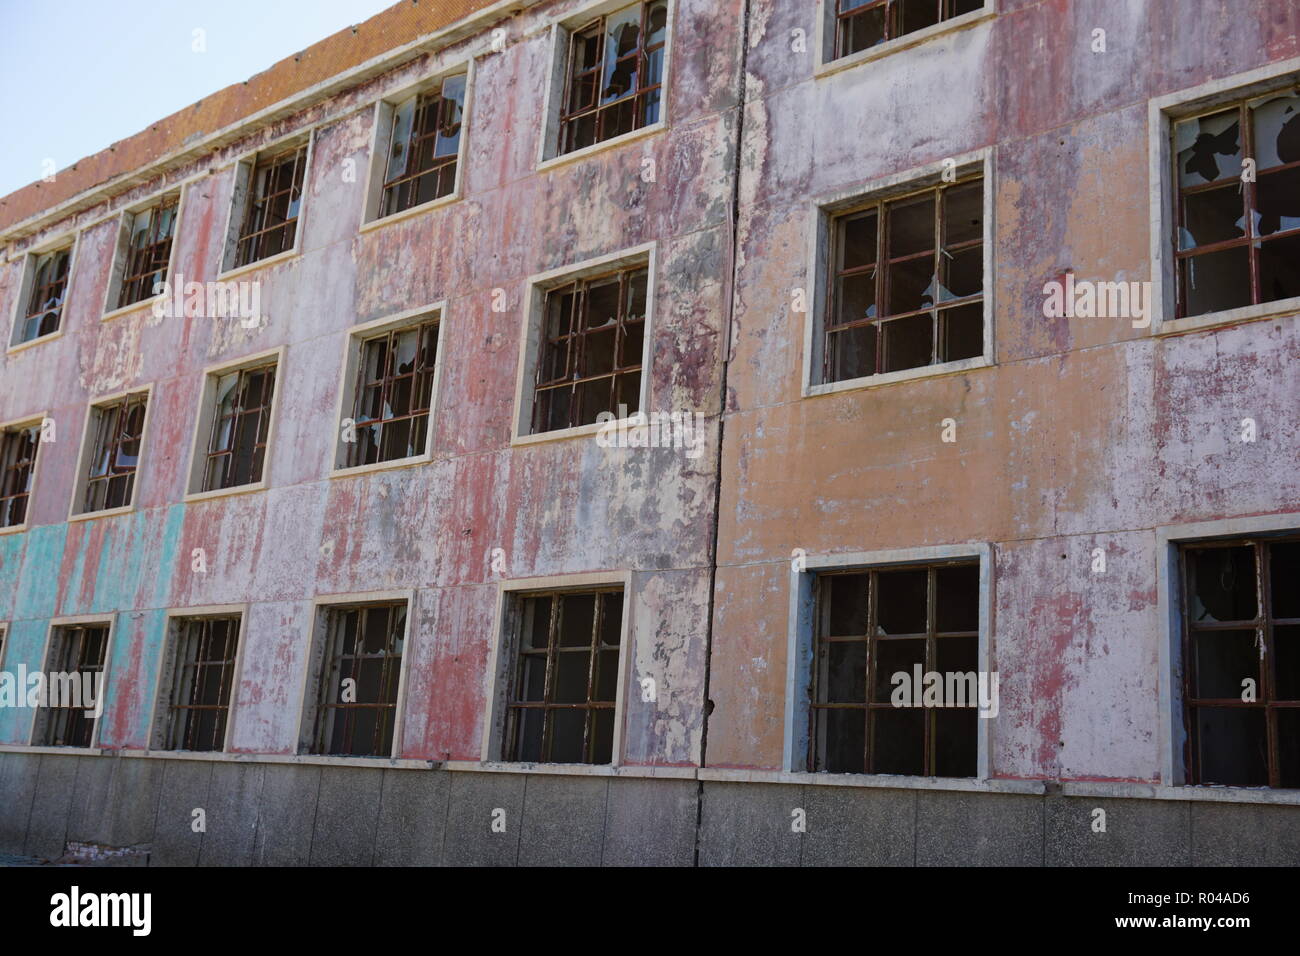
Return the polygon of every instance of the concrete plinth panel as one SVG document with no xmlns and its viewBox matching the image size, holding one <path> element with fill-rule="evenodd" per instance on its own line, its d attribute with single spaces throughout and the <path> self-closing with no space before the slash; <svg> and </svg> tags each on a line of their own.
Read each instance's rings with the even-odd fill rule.
<svg viewBox="0 0 1300 956">
<path fill-rule="evenodd" d="M 1045 863 L 1049 866 L 1076 865 L 1099 866 L 1111 865 L 1134 866 L 1185 866 L 1190 864 L 1189 830 L 1191 806 L 1187 803 L 1164 801 L 1075 797 L 1048 797 L 1046 803 Z M 1096 809 L 1105 811 L 1105 833 L 1093 830 Z"/>
<path fill-rule="evenodd" d="M 703 793 L 702 830 L 700 841 L 700 866 L 734 866 L 739 865 L 798 866 L 800 861 L 801 834 L 792 829 L 795 809 L 806 809 L 803 786 L 705 782 Z"/>
<path fill-rule="evenodd" d="M 23 853 L 39 772 L 40 758 L 36 755 L 5 753 L 0 755 L 0 852 L 18 855 Z"/>
<path fill-rule="evenodd" d="M 525 787 L 522 831 L 518 863 L 527 866 L 562 866 L 567 865 L 598 866 L 601 861 L 609 779 L 574 776 L 529 776 Z"/>
<path fill-rule="evenodd" d="M 1043 801 L 1041 797 L 990 793 L 917 791 L 916 864 L 921 865 L 957 866 L 1038 866 L 1043 864 Z"/>
<path fill-rule="evenodd" d="M 322 767 L 306 766 L 265 764 L 257 831 L 254 846 L 254 865 L 287 866 L 306 866 L 310 861 Z"/>
<path fill-rule="evenodd" d="M 373 861 L 376 827 L 379 815 L 384 769 L 326 767 L 321 770 L 319 794 L 309 863 L 314 866 L 369 866 Z"/>
<path fill-rule="evenodd" d="M 858 788 L 830 786 L 809 786 L 805 788 L 806 830 L 803 839 L 802 866 L 912 866 L 915 858 L 915 822 L 917 806 L 917 792 L 905 790 L 865 790 Z"/>
<path fill-rule="evenodd" d="M 201 846 L 199 864 L 205 866 L 248 866 L 253 862 L 258 824 L 262 812 L 260 803 L 266 766 L 261 764 L 216 762 L 213 766 L 208 798 L 206 828 Z"/>
<path fill-rule="evenodd" d="M 695 834 L 698 813 L 699 785 L 695 780 L 612 778 L 609 782 L 602 864 L 608 866 L 691 866 L 694 860 Z"/>
<path fill-rule="evenodd" d="M 381 866 L 435 866 L 441 863 L 452 774 L 440 771 L 420 771 L 388 769 L 384 771 L 379 814 L 374 849 L 374 864 Z"/>
<path fill-rule="evenodd" d="M 56 859 L 62 855 L 65 846 L 68 820 L 78 767 L 79 757 L 45 754 L 40 756 L 40 763 L 24 851 L 24 855 L 47 859 Z"/>
<path fill-rule="evenodd" d="M 151 842 L 156 821 L 159 796 L 165 768 L 161 760 L 88 757 L 80 759 L 69 819 L 67 840 L 109 847 L 137 847 Z"/>
<path fill-rule="evenodd" d="M 517 863 L 522 825 L 525 778 L 523 774 L 487 774 L 454 772 L 452 776 L 443 857 L 444 866 L 511 866 Z M 497 809 L 504 811 L 505 832 L 495 832 L 491 826 Z"/>
<path fill-rule="evenodd" d="M 1269 806 L 1208 802 L 1191 804 L 1191 864 L 1195 866 L 1300 866 L 1300 806 Z"/>
<path fill-rule="evenodd" d="M 151 864 L 167 866 L 193 866 L 197 864 L 204 834 L 194 830 L 196 809 L 204 809 L 204 827 L 210 810 L 209 797 L 213 764 L 207 760 L 166 760 L 152 842 Z"/>
</svg>

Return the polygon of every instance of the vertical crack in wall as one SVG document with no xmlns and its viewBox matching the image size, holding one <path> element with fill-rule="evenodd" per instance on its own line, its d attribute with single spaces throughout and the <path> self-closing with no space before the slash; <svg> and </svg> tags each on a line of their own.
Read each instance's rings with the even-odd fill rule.
<svg viewBox="0 0 1300 956">
<path fill-rule="evenodd" d="M 732 194 L 729 206 L 730 243 L 727 270 L 726 313 L 721 346 L 721 373 L 719 387 L 718 435 L 715 456 L 715 484 L 709 562 L 709 589 L 707 607 L 703 716 L 699 768 L 707 766 L 708 725 L 711 714 L 710 686 L 720 523 L 724 436 L 728 399 L 727 383 L 731 356 L 732 328 L 736 312 L 737 254 L 741 172 L 747 85 L 747 58 L 749 47 L 751 0 L 743 0 L 741 29 L 739 33 L 740 51 L 738 69 L 738 94 L 735 106 L 736 118 L 732 154 Z M 693 864 L 699 867 L 704 791 L 704 780 L 697 780 L 697 807 Z"/>
</svg>

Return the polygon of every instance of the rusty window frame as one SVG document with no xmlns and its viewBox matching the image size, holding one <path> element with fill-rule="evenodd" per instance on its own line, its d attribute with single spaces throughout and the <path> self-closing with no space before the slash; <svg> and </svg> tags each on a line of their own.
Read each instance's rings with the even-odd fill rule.
<svg viewBox="0 0 1300 956">
<path fill-rule="evenodd" d="M 45 669 L 46 677 L 53 673 L 104 674 L 110 630 L 109 623 L 75 624 L 54 627 Z M 33 736 L 33 746 L 90 748 L 94 745 L 94 735 L 97 717 L 85 715 L 86 707 L 65 706 L 62 701 L 59 707 L 43 706 L 39 708 L 37 724 Z M 95 691 L 101 695 L 106 692 L 101 675 Z"/>
<path fill-rule="evenodd" d="M 215 375 L 214 408 L 212 425 L 204 463 L 201 492 L 223 489 L 255 483 L 262 480 L 278 362 L 272 361 Z M 221 382 L 233 376 L 237 379 L 230 393 L 233 397 L 230 412 L 222 413 Z M 246 435 L 251 423 L 253 443 L 248 451 L 246 472 L 237 454 L 240 438 Z M 252 386 L 255 380 L 260 380 L 255 393 Z M 212 480 L 219 469 L 220 482 Z"/>
<path fill-rule="evenodd" d="M 352 418 L 358 440 L 347 443 L 346 468 L 402 460 L 424 454 L 431 438 L 428 432 L 438 351 L 439 318 L 412 325 L 404 325 L 361 339 L 359 343 L 359 357 L 352 401 Z M 416 351 L 410 368 L 406 371 L 394 366 L 398 352 L 397 346 L 400 336 L 415 333 Z M 382 349 L 382 370 L 377 378 L 368 378 L 369 358 L 372 349 Z M 404 449 L 399 453 L 391 447 L 393 434 L 401 435 L 402 427 L 407 429 Z M 393 403 L 394 397 L 407 404 L 407 411 L 395 411 Z"/>
<path fill-rule="evenodd" d="M 379 219 L 451 195 L 455 187 L 464 121 L 464 107 L 467 94 L 468 73 L 459 73 L 441 80 L 436 89 L 424 91 L 414 96 L 410 129 L 402 149 L 394 141 L 390 146 L 382 186 Z M 455 146 L 450 152 L 437 155 L 442 141 L 454 141 Z M 410 99 L 394 106 L 393 119 L 395 139 L 398 113 Z M 459 97 L 446 95 L 449 83 L 459 85 Z M 400 155 L 405 161 L 400 171 L 392 168 Z M 421 198 L 429 182 L 433 183 L 432 194 Z"/>
<path fill-rule="evenodd" d="M 171 751 L 218 752 L 224 750 L 241 629 L 241 615 L 228 615 L 177 619 L 165 749 Z"/>
<path fill-rule="evenodd" d="M 53 334 L 61 325 L 62 309 L 70 274 L 72 246 L 33 255 L 31 289 L 19 327 L 14 346 Z"/>
<path fill-rule="evenodd" d="M 512 762 L 611 764 L 617 755 L 613 751 L 622 640 L 624 588 L 620 585 L 593 588 L 520 592 L 513 597 L 518 612 L 514 662 L 506 706 L 505 760 Z M 592 598 L 592 620 L 589 644 L 561 644 L 566 601 Z M 581 701 L 556 701 L 561 656 L 586 656 L 585 698 Z M 580 713 L 582 722 L 581 741 L 567 740 L 568 747 L 579 744 L 581 757 L 575 760 L 562 760 L 556 756 L 557 718 L 565 713 Z M 526 753 L 529 714 L 537 714 L 541 724 L 535 759 Z M 540 699 L 528 687 L 532 667 L 540 668 L 542 679 Z M 530 622 L 535 636 L 540 621 L 545 627 L 545 648 L 529 642 Z M 598 740 L 598 719 L 607 725 Z M 610 621 L 614 628 L 612 643 L 608 638 Z M 602 673 L 602 664 L 612 668 L 613 673 Z"/>
<path fill-rule="evenodd" d="M 1263 243 L 1300 237 L 1300 227 L 1287 230 L 1280 229 L 1267 236 L 1258 234 L 1258 198 L 1260 178 L 1300 169 L 1300 160 L 1256 170 L 1254 181 L 1244 183 L 1239 176 L 1182 187 L 1177 138 L 1179 126 L 1232 111 L 1237 111 L 1237 126 L 1242 160 L 1258 158 L 1252 104 L 1264 99 L 1289 94 L 1300 95 L 1300 86 L 1291 86 L 1252 96 L 1174 119 L 1169 127 L 1173 193 L 1173 211 L 1171 245 L 1174 256 L 1176 318 L 1188 318 L 1187 264 L 1197 258 L 1244 247 L 1246 251 L 1250 300 L 1239 307 L 1264 304 L 1279 300 L 1263 298 L 1261 260 Z M 1186 198 L 1235 186 L 1240 191 L 1244 228 L 1242 236 L 1182 249 L 1182 238 Z"/>
<path fill-rule="evenodd" d="M 983 305 L 986 278 L 981 258 L 979 292 L 949 299 L 933 299 L 930 305 L 898 313 L 889 312 L 890 278 L 895 266 L 929 256 L 933 259 L 931 281 L 936 290 L 946 290 L 947 264 L 955 255 L 980 249 L 984 246 L 983 220 L 984 177 L 981 173 L 878 200 L 834 216 L 831 221 L 830 280 L 827 284 L 825 319 L 821 331 L 822 344 L 821 383 L 831 383 L 864 376 L 835 376 L 838 341 L 852 330 L 875 326 L 874 369 L 866 375 L 934 366 L 977 356 L 946 358 L 948 347 L 948 314 L 973 305 Z M 929 196 L 934 206 L 933 236 L 930 250 L 889 257 L 889 218 L 893 208 L 913 204 Z M 931 318 L 931 346 L 929 363 L 887 370 L 888 354 L 885 332 L 887 324 L 928 314 Z M 980 188 L 981 231 L 979 238 L 947 243 L 946 196 L 949 192 L 978 184 Z M 875 315 L 843 322 L 838 320 L 841 282 L 864 274 L 873 280 Z M 877 219 L 873 262 L 861 266 L 843 268 L 847 224 L 873 216 Z M 981 313 L 979 355 L 984 355 L 984 325 L 988 318 Z"/>
<path fill-rule="evenodd" d="M 179 210 L 180 195 L 177 193 L 141 210 L 129 214 L 130 223 L 123 276 L 118 297 L 117 308 L 123 308 L 154 296 L 154 284 L 165 281 L 169 266 L 176 221 Z M 145 230 L 136 230 L 138 218 L 147 214 L 151 217 Z"/>
<path fill-rule="evenodd" d="M 1300 617 L 1283 618 L 1274 616 L 1272 560 L 1274 546 L 1300 543 L 1300 536 L 1292 534 L 1184 542 L 1179 544 L 1181 643 L 1183 666 L 1183 714 L 1185 737 L 1184 757 L 1187 785 L 1261 786 L 1257 784 L 1230 783 L 1203 780 L 1204 754 L 1195 716 L 1198 710 L 1241 709 L 1264 712 L 1264 759 L 1268 788 L 1300 787 L 1300 758 L 1295 758 L 1297 765 L 1289 768 L 1287 780 L 1283 778 L 1280 719 L 1283 712 L 1300 713 L 1300 698 L 1279 700 L 1277 668 L 1277 629 L 1296 627 L 1295 638 L 1300 640 Z M 1197 551 L 1227 550 L 1233 548 L 1250 548 L 1253 556 L 1255 616 L 1249 619 L 1203 623 L 1193 622 L 1189 605 L 1193 595 L 1188 556 Z M 1196 635 L 1253 630 L 1259 654 L 1256 673 L 1252 675 L 1256 681 L 1256 701 L 1246 703 L 1239 696 L 1228 698 L 1202 698 L 1195 695 L 1199 677 L 1195 643 Z"/>
<path fill-rule="evenodd" d="M 629 415 L 639 412 L 646 316 L 649 310 L 649 266 L 645 262 L 575 280 L 546 290 L 543 300 L 541 335 L 535 372 L 531 432 L 535 434 L 592 423 L 600 412 L 616 413 L 624 405 Z M 596 354 L 590 343 L 611 331 L 609 325 L 590 326 L 591 289 L 610 285 L 612 280 L 618 281 L 618 297 L 613 330 L 612 367 L 607 371 L 584 375 L 588 354 Z M 608 400 L 589 414 L 582 398 L 602 381 L 608 381 Z M 635 364 L 630 364 L 632 356 L 626 355 L 630 335 L 640 332 L 641 348 L 635 348 Z M 558 424 L 553 402 L 562 402 L 564 424 Z M 564 296 L 573 296 L 566 316 L 561 312 Z M 635 315 L 639 287 L 641 310 Z M 558 324 L 552 324 L 553 311 L 558 313 Z"/>
<path fill-rule="evenodd" d="M 320 666 L 315 722 L 310 754 L 338 756 L 390 756 L 394 748 L 406 625 L 409 612 L 407 600 L 325 606 L 321 608 L 324 617 L 323 650 Z M 358 640 L 368 632 L 371 615 L 385 613 L 382 647 L 371 652 L 363 642 L 358 650 Z M 374 700 L 362 700 L 364 690 L 368 688 L 363 670 L 373 670 L 378 667 L 377 693 Z M 355 680 L 356 701 L 343 701 L 342 682 L 347 679 Z M 374 720 L 369 733 L 358 738 L 358 722 L 369 717 Z M 349 646 L 349 618 L 354 622 Z"/>
<path fill-rule="evenodd" d="M 16 527 L 24 524 L 26 520 L 36 461 L 40 445 L 40 423 L 0 430 L 0 527 Z"/>
<path fill-rule="evenodd" d="M 560 117 L 560 155 L 652 125 L 660 119 L 664 105 L 662 96 L 665 79 L 666 53 L 669 32 L 667 0 L 645 0 L 600 16 L 571 31 L 565 65 L 565 84 Z M 635 48 L 614 60 L 614 67 L 629 61 L 634 63 L 628 91 L 603 104 L 600 88 L 606 69 L 606 27 L 609 21 L 639 5 L 641 14 Z M 654 10 L 662 10 L 664 18 L 663 39 L 653 43 L 646 42 Z M 596 48 L 592 65 L 579 69 L 578 45 L 593 40 Z M 587 119 L 593 120 L 591 142 L 580 141 L 581 126 Z M 619 113 L 631 105 L 631 125 L 624 129 L 619 128 Z M 584 103 L 582 83 L 591 83 L 591 103 Z M 652 77 L 652 65 L 657 56 L 659 76 Z"/>
<path fill-rule="evenodd" d="M 807 752 L 808 772 L 898 773 L 877 769 L 874 737 L 879 727 L 875 715 L 881 711 L 912 710 L 917 708 L 895 708 L 890 700 L 891 690 L 886 690 L 882 699 L 873 699 L 878 675 L 876 670 L 881 642 L 925 640 L 924 673 L 940 670 L 938 656 L 940 641 L 973 640 L 977 672 L 979 668 L 978 580 L 974 591 L 976 629 L 939 631 L 937 619 L 938 572 L 949 569 L 973 569 L 978 577 L 980 559 L 957 558 L 948 560 L 821 571 L 816 575 L 814 597 L 815 615 L 812 665 L 809 676 L 809 744 Z M 926 572 L 925 631 L 902 634 L 883 634 L 878 624 L 879 578 L 883 573 Z M 828 701 L 829 690 L 820 676 L 824 668 L 829 669 L 831 644 L 866 644 L 863 701 Z M 834 579 L 866 578 L 868 611 L 863 634 L 831 634 L 831 584 Z M 830 770 L 827 766 L 831 713 L 861 711 L 864 725 L 862 767 L 849 770 Z M 937 773 L 939 733 L 938 720 L 942 711 L 953 712 L 960 708 L 922 707 L 922 764 L 918 776 L 950 776 Z M 972 777 L 978 776 L 978 714 L 976 728 L 969 742 L 971 773 L 951 776 Z"/>
<path fill-rule="evenodd" d="M 134 480 L 139 464 L 148 400 L 148 392 L 136 392 L 95 408 L 92 417 L 95 430 L 82 499 L 82 514 L 129 506 L 133 499 Z M 102 488 L 102 500 L 97 502 Z M 134 454 L 129 453 L 134 445 Z"/>
<path fill-rule="evenodd" d="M 984 0 L 976 0 L 976 5 L 969 9 L 960 9 L 969 5 L 969 0 L 864 0 L 833 0 L 835 15 L 835 59 L 871 48 L 866 46 L 859 50 L 852 50 L 854 30 L 866 23 L 867 18 L 877 11 L 883 10 L 881 38 L 873 46 L 896 39 L 983 8 Z M 903 8 L 907 5 L 922 6 L 927 5 L 938 14 L 934 23 L 908 29 L 903 28 Z"/>
<path fill-rule="evenodd" d="M 294 249 L 301 205 L 308 150 L 308 144 L 304 143 L 257 159 L 250 170 L 242 224 L 237 242 L 234 269 Z"/>
</svg>

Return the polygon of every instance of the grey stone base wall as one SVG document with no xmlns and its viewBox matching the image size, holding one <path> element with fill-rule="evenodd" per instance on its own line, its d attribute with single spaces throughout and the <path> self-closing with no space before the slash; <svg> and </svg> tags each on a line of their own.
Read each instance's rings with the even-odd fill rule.
<svg viewBox="0 0 1300 956">
<path fill-rule="evenodd" d="M 56 860 L 72 843 L 137 848 L 151 865 L 693 865 L 707 865 L 1300 865 L 1300 807 L 1137 799 L 1115 799 L 649 779 L 132 758 L 109 756 L 2 753 L 0 757 L 0 852 Z M 1096 809 L 1105 810 L 1106 832 L 1095 831 Z M 195 810 L 203 810 L 203 831 L 194 829 Z"/>
</svg>

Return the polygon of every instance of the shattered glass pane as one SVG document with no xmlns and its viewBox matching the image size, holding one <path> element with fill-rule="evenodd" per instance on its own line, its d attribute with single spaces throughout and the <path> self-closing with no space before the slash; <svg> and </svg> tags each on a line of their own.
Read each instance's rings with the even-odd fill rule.
<svg viewBox="0 0 1300 956">
<path fill-rule="evenodd" d="M 1274 97 L 1252 104 L 1251 111 L 1254 133 L 1254 147 L 1257 170 L 1263 170 L 1277 166 L 1300 161 L 1300 95 L 1292 93 Z"/>
<path fill-rule="evenodd" d="M 1183 197 L 1183 214 L 1179 234 L 1180 249 L 1188 249 L 1243 237 L 1245 233 L 1245 204 L 1239 185 L 1234 183 L 1221 188 L 1188 194 Z"/>
<path fill-rule="evenodd" d="M 1178 123 L 1175 128 L 1175 144 L 1180 187 L 1188 187 L 1240 176 L 1242 165 L 1239 111 L 1234 108 L 1217 113 Z"/>
</svg>

